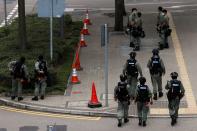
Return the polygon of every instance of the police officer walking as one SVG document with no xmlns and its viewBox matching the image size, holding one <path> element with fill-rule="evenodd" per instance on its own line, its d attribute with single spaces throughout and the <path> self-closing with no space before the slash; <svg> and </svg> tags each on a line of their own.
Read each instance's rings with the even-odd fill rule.
<svg viewBox="0 0 197 131">
<path fill-rule="evenodd" d="M 123 73 L 126 77 L 127 75 L 127 81 L 129 85 L 129 92 L 131 99 L 134 99 L 135 97 L 135 93 L 137 85 L 138 79 L 138 77 L 139 73 L 141 77 L 142 75 L 143 77 L 141 67 L 137 60 L 135 59 L 136 55 L 136 52 L 130 52 L 130 59 L 127 60 L 124 66 Z"/>
<path fill-rule="evenodd" d="M 33 99 L 31 100 L 38 101 L 38 97 L 40 93 L 40 99 L 42 99 L 43 100 L 45 96 L 45 90 L 47 86 L 47 83 L 46 83 L 48 71 L 47 70 L 47 64 L 42 55 L 41 54 L 38 58 L 37 62 L 35 64 L 35 88 L 34 95 L 36 95 L 32 98 Z"/>
<path fill-rule="evenodd" d="M 163 96 L 162 85 L 162 75 L 165 75 L 165 68 L 162 58 L 160 58 L 159 54 L 159 50 L 157 49 L 153 49 L 152 51 L 153 55 L 149 60 L 147 66 L 149 69 L 150 74 L 151 76 L 151 80 L 153 87 L 153 92 L 154 96 L 153 99 L 156 100 L 157 100 L 158 93 L 159 93 L 159 97 L 162 97 Z"/>
<path fill-rule="evenodd" d="M 140 50 L 140 46 L 141 40 L 140 39 L 143 28 L 142 30 L 142 23 L 141 14 L 142 16 L 141 12 L 138 12 L 137 15 L 137 19 L 136 17 L 133 30 L 133 34 L 134 40 L 133 41 L 134 47 L 133 51 L 139 51 Z"/>
<path fill-rule="evenodd" d="M 140 77 L 139 80 L 140 84 L 137 86 L 136 97 L 135 102 L 137 102 L 137 109 L 139 121 L 138 125 L 141 126 L 146 126 L 147 116 L 149 111 L 149 107 L 151 103 L 152 105 L 152 94 L 149 88 L 145 83 L 146 82 L 146 78 L 144 77 Z"/>
<path fill-rule="evenodd" d="M 169 29 L 169 18 L 167 14 L 167 10 L 165 9 L 163 9 L 162 12 L 162 16 L 160 20 L 160 26 L 159 24 L 160 32 L 161 32 L 160 35 L 161 41 L 159 43 L 159 49 L 162 50 L 164 48 L 169 48 L 168 39 L 169 34 L 170 36 Z"/>
<path fill-rule="evenodd" d="M 120 82 L 118 82 L 118 84 L 115 89 L 114 92 L 114 97 L 115 101 L 118 101 L 117 117 L 118 119 L 118 127 L 121 127 L 122 125 L 122 119 L 124 119 L 124 123 L 125 123 L 129 122 L 128 115 L 129 106 L 130 102 L 130 100 L 129 102 L 130 98 L 127 88 L 127 84 L 126 81 L 125 83 L 126 79 L 124 75 L 120 75 Z"/>
<path fill-rule="evenodd" d="M 171 119 L 171 124 L 172 126 L 176 124 L 177 123 L 178 113 L 180 101 L 184 95 L 185 91 L 184 87 L 183 86 L 181 81 L 179 80 L 177 80 L 178 74 L 177 72 L 173 72 L 169 75 L 171 75 L 172 80 L 168 81 L 165 87 L 168 90 L 167 95 L 168 100 L 169 104 L 168 103 L 169 112 Z"/>
<path fill-rule="evenodd" d="M 128 18 L 129 22 L 128 24 L 129 28 L 130 42 L 130 47 L 134 47 L 134 39 L 132 34 L 135 23 L 135 21 L 137 17 L 137 9 L 136 8 L 132 8 L 131 12 L 129 16 L 129 20 Z"/>
<path fill-rule="evenodd" d="M 160 36 L 160 28 L 161 22 L 163 15 L 163 7 L 159 6 L 158 9 L 157 21 L 157 25 L 155 26 L 157 26 L 157 30 Z"/>
<path fill-rule="evenodd" d="M 25 64 L 25 57 L 21 57 L 20 60 L 13 62 L 9 63 L 8 67 L 9 66 L 13 66 L 11 67 L 12 69 L 11 68 L 12 84 L 12 89 L 11 100 L 13 100 L 17 97 L 18 97 L 18 101 L 19 101 L 23 100 L 22 93 L 22 89 L 24 84 L 26 84 L 29 80 L 29 76 L 26 65 Z"/>
</svg>

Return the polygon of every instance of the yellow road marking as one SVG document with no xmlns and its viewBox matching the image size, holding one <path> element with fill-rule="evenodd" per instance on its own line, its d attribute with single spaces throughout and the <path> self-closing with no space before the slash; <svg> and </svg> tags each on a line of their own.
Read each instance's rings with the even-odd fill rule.
<svg viewBox="0 0 197 131">
<path fill-rule="evenodd" d="M 90 120 L 94 121 L 94 120 L 96 121 L 101 119 L 101 117 L 89 117 L 83 116 L 71 115 L 55 114 L 42 112 L 32 111 L 25 110 L 13 108 L 4 106 L 0 106 L 0 109 L 3 110 L 13 112 L 25 114 L 31 115 L 42 116 L 49 117 L 58 118 L 67 119 L 71 119 L 86 120 Z"/>
<path fill-rule="evenodd" d="M 172 42 L 174 46 L 175 52 L 176 57 L 178 65 L 180 71 L 180 75 L 183 85 L 185 88 L 185 93 L 186 99 L 188 106 L 188 108 L 181 108 L 179 114 L 196 114 L 197 112 L 197 107 L 194 94 L 193 93 L 191 84 L 187 70 L 187 69 L 183 55 L 180 42 L 177 34 L 175 25 L 171 13 L 168 14 L 170 19 L 169 23 L 172 30 L 171 36 L 172 38 Z M 168 109 L 158 109 L 154 108 L 150 110 L 151 115 L 152 114 L 168 114 Z"/>
<path fill-rule="evenodd" d="M 177 34 L 175 25 L 173 21 L 173 18 L 170 12 L 169 14 L 170 22 L 170 26 L 172 29 L 172 39 L 174 47 L 177 60 L 177 61 L 179 68 L 180 72 L 180 76 L 182 80 L 183 84 L 185 88 L 185 94 L 188 106 L 188 108 L 195 108 L 197 107 L 196 104 L 195 98 L 193 93 L 191 84 L 188 73 L 187 69 L 183 55 L 179 39 Z"/>
</svg>

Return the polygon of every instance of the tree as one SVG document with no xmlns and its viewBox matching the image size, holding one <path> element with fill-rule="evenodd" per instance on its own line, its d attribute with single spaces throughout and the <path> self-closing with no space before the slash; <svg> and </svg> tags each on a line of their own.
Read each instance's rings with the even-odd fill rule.
<svg viewBox="0 0 197 131">
<path fill-rule="evenodd" d="M 115 0 L 115 29 L 114 27 L 115 31 L 123 31 L 123 15 L 126 15 L 125 7 L 124 2 L 124 0 Z"/>
<path fill-rule="evenodd" d="M 19 44 L 21 45 L 21 49 L 24 50 L 27 48 L 27 42 L 26 31 L 26 27 L 25 12 L 25 0 L 18 0 L 18 11 L 19 21 L 18 25 L 19 31 Z"/>
</svg>

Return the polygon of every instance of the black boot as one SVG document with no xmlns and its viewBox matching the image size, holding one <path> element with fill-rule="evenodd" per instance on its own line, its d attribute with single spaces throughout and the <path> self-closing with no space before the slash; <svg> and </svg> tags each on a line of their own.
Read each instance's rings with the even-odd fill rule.
<svg viewBox="0 0 197 131">
<path fill-rule="evenodd" d="M 130 47 L 134 47 L 134 46 L 133 42 L 130 42 Z"/>
<path fill-rule="evenodd" d="M 130 119 L 126 118 L 124 119 L 124 123 L 126 123 L 130 121 L 128 120 Z"/>
<path fill-rule="evenodd" d="M 38 101 L 38 96 L 35 96 L 31 99 L 34 101 Z"/>
<path fill-rule="evenodd" d="M 169 49 L 167 48 L 169 48 L 169 44 L 167 42 L 164 47 L 165 48 Z"/>
<path fill-rule="evenodd" d="M 154 100 L 157 100 L 157 93 L 155 93 L 153 97 Z"/>
<path fill-rule="evenodd" d="M 140 50 L 139 46 L 134 46 L 136 47 L 132 50 L 135 51 L 139 51 Z"/>
<path fill-rule="evenodd" d="M 11 100 L 15 100 L 16 96 L 11 96 Z"/>
<path fill-rule="evenodd" d="M 159 97 L 162 97 L 163 96 L 163 92 L 159 92 Z"/>
<path fill-rule="evenodd" d="M 171 122 L 171 126 L 174 126 L 176 123 L 176 119 L 174 118 L 172 118 Z"/>
<path fill-rule="evenodd" d="M 142 120 L 140 118 L 139 121 L 138 125 L 141 126 L 142 124 Z"/>
<path fill-rule="evenodd" d="M 159 50 L 163 50 L 163 48 L 164 48 L 162 44 L 159 45 Z"/>
<path fill-rule="evenodd" d="M 118 121 L 118 127 L 121 127 L 122 125 L 122 120 L 120 118 Z"/>
<path fill-rule="evenodd" d="M 40 99 L 43 100 L 44 100 L 44 95 L 41 95 Z"/>
<path fill-rule="evenodd" d="M 22 101 L 23 99 L 23 97 L 18 97 L 18 101 Z"/>
<path fill-rule="evenodd" d="M 143 127 L 147 126 L 146 125 L 146 121 L 143 121 Z"/>
</svg>

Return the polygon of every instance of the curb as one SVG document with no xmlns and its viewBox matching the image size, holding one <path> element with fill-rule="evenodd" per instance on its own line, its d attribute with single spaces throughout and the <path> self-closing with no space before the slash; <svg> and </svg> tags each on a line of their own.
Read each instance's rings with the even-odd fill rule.
<svg viewBox="0 0 197 131">
<path fill-rule="evenodd" d="M 26 103 L 17 102 L 9 100 L 2 98 L 0 98 L 0 104 L 7 106 L 16 108 L 20 109 L 36 111 L 43 112 L 51 113 L 62 114 L 76 115 L 98 117 L 103 117 L 116 118 L 118 114 L 105 111 L 101 112 L 102 111 L 90 111 L 78 110 L 62 108 L 52 107 L 36 105 L 32 104 Z M 152 116 L 148 116 L 148 118 L 171 118 L 167 115 L 150 115 Z M 197 115 L 192 114 L 190 115 L 180 115 L 179 118 L 197 118 Z M 129 115 L 129 118 L 138 118 L 137 115 Z"/>
<path fill-rule="evenodd" d="M 54 113 L 64 114 L 77 115 L 87 116 L 102 117 L 116 117 L 116 113 L 105 112 L 93 111 L 86 111 L 78 110 L 59 108 L 53 107 L 41 106 L 25 103 L 17 102 L 1 98 L 0 99 L 0 104 L 7 106 L 8 106 L 20 109 L 30 110 L 43 112 Z"/>
</svg>

